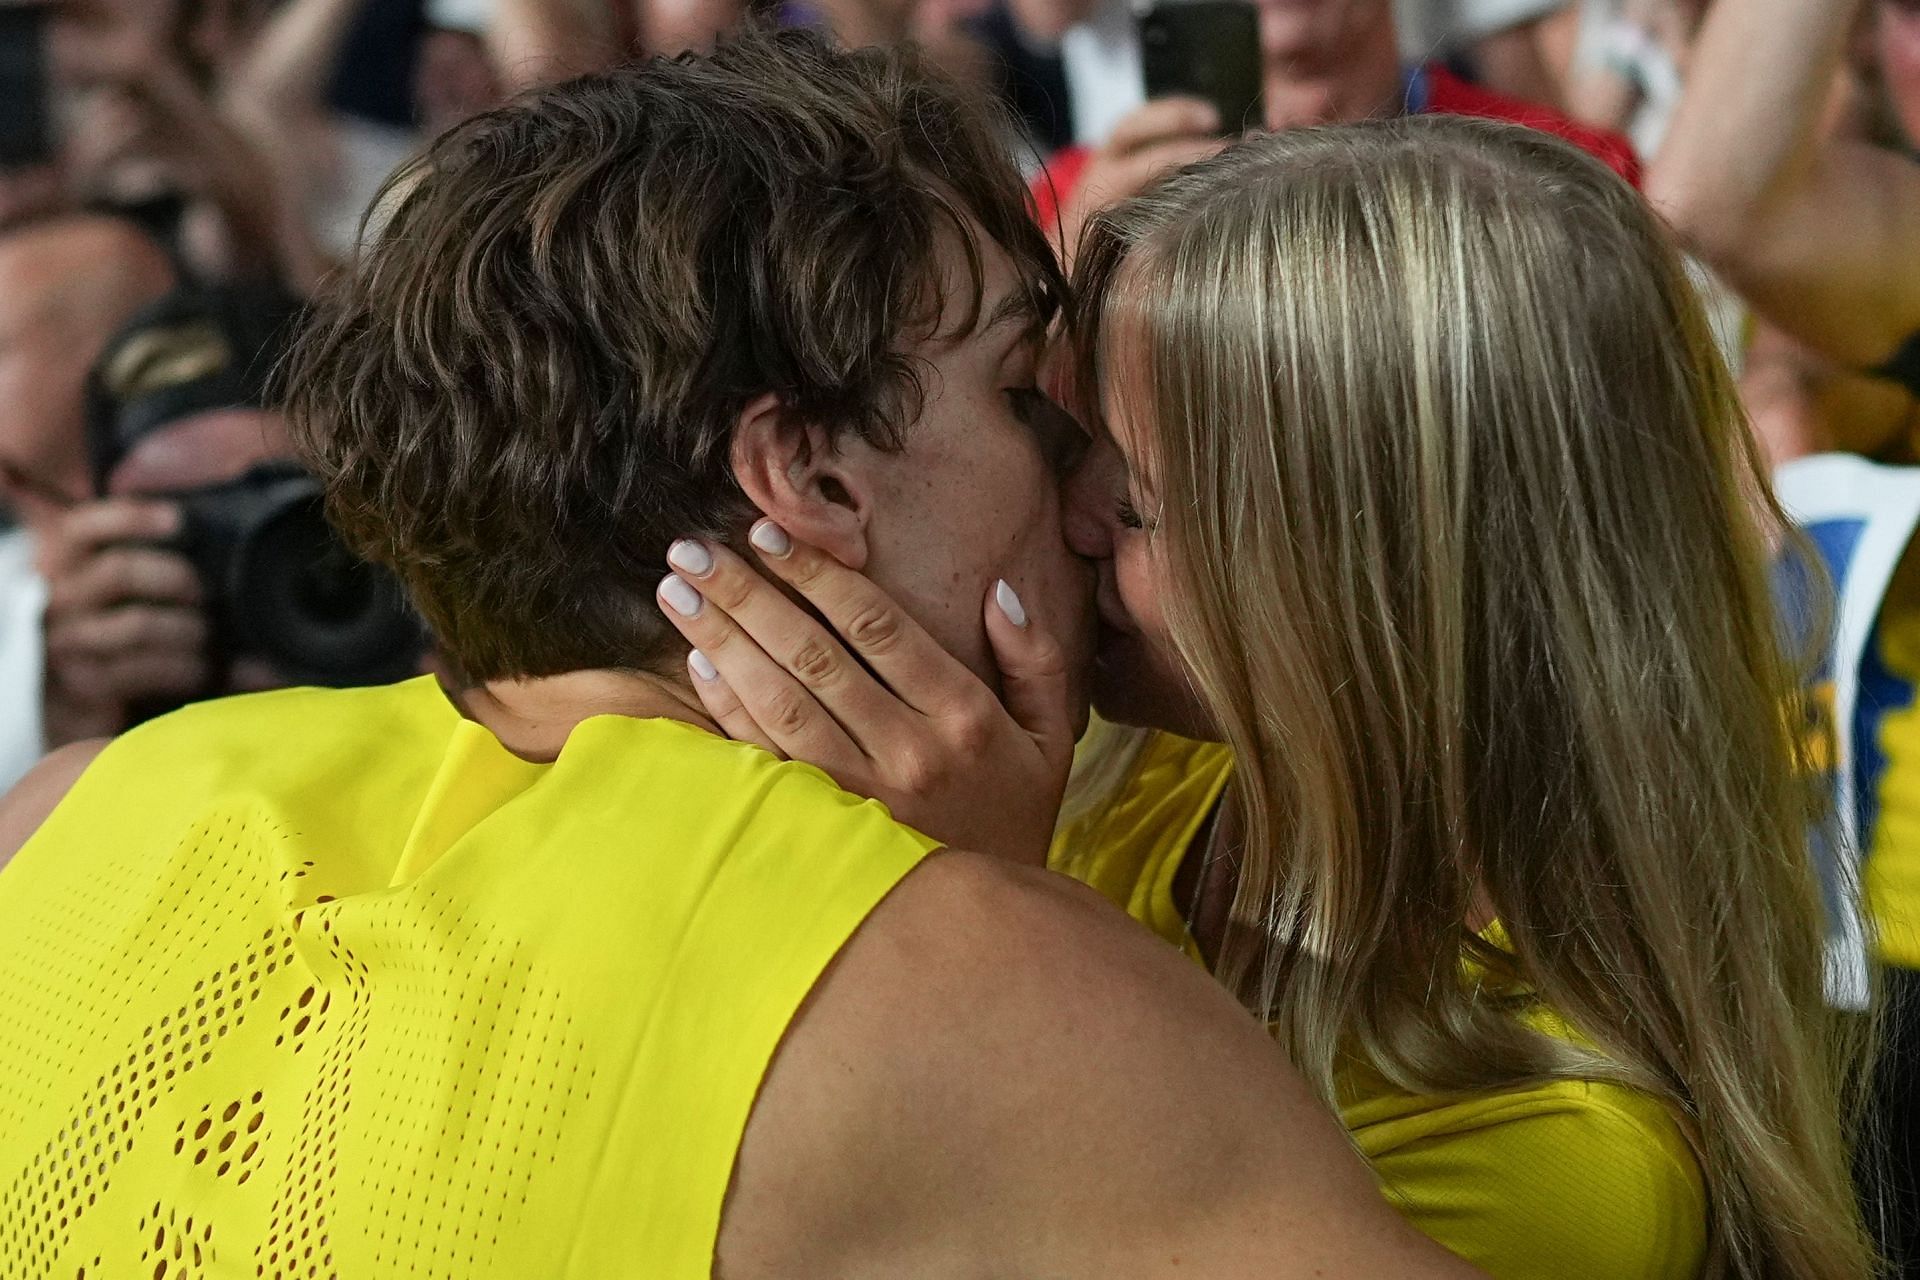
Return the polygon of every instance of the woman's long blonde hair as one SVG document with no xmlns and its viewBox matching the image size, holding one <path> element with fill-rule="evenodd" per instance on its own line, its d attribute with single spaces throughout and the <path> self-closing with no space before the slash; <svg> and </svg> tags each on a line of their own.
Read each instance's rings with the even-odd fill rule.
<svg viewBox="0 0 1920 1280">
<path fill-rule="evenodd" d="M 1823 998 L 1823 907 L 1808 848 L 1811 776 L 1789 709 L 1799 675 L 1783 653 L 1769 596 L 1768 547 L 1784 535 L 1730 382 L 1678 257 L 1638 196 L 1597 162 L 1547 135 L 1485 122 L 1438 117 L 1287 132 L 1246 142 L 1098 219 L 1080 248 L 1080 333 L 1094 376 L 1142 433 L 1176 644 L 1236 755 L 1246 848 L 1220 975 L 1277 1025 L 1289 1050 L 1330 1101 L 1353 1061 L 1416 1093 L 1479 1092 L 1553 1078 L 1617 1079 L 1668 1101 L 1697 1153 L 1711 1198 L 1710 1275 L 1861 1278 L 1876 1265 L 1850 1185 L 1848 1129 L 1860 1053 Z M 1529 989 L 1591 1042 L 1581 1047 L 1513 1018 L 1515 989 Z M 1505 929 L 1502 949 L 1468 927 L 1491 912 Z M 1497 981 L 1463 982 L 1463 951 Z"/>
</svg>

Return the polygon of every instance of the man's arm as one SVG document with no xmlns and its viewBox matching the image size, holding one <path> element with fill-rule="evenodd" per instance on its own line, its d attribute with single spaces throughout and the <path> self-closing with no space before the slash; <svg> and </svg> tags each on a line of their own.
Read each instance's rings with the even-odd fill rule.
<svg viewBox="0 0 1920 1280">
<path fill-rule="evenodd" d="M 221 108 L 258 151 L 270 172 L 280 199 L 278 214 L 282 249 L 292 280 L 302 287 L 314 287 L 327 271 L 324 255 L 314 243 L 307 215 L 327 161 L 315 162 L 315 146 L 330 146 L 331 114 L 326 104 L 327 82 L 365 0 L 291 0 L 275 11 L 234 69 L 222 93 Z"/>
<path fill-rule="evenodd" d="M 39 828 L 92 762 L 108 744 L 106 739 L 75 743 L 50 753 L 0 799 L 0 872 Z"/>
<path fill-rule="evenodd" d="M 1185 1276 L 1459 1277 L 1478 1274 L 1414 1230 L 1386 1201 L 1339 1127 L 1260 1027 L 1205 972 L 1080 886 L 1052 874 L 966 854 L 941 853 L 907 878 L 848 945 L 791 1031 L 764 1085 L 744 1142 L 721 1236 L 718 1273 L 728 1280 L 823 1277 L 1034 1275 L 1091 1280 Z"/>
<path fill-rule="evenodd" d="M 365 0 L 294 0 L 274 12 L 231 75 L 227 92 L 230 108 L 276 119 L 302 114 L 317 115 L 325 112 L 325 93 L 329 75 Z"/>
<path fill-rule="evenodd" d="M 1877 364 L 1920 329 L 1920 164 L 1853 140 L 1821 137 L 1821 120 L 1859 0 L 1717 0 L 1697 44 L 1684 97 L 1667 140 L 1646 177 L 1646 193 L 1688 244 L 1739 289 L 1770 321 L 1853 368 Z"/>
</svg>

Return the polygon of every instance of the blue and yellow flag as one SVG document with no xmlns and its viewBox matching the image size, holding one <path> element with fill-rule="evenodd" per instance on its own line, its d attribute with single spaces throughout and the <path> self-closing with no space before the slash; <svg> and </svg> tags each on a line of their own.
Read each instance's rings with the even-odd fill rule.
<svg viewBox="0 0 1920 1280">
<path fill-rule="evenodd" d="M 1828 982 L 1830 997 L 1843 1008 L 1865 1006 L 1870 933 L 1863 925 L 1862 870 L 1869 849 L 1881 861 L 1881 796 L 1889 765 L 1885 732 L 1891 717 L 1913 708 L 1913 684 L 1888 664 L 1882 614 L 1920 519 L 1920 468 L 1882 466 L 1854 456 L 1832 454 L 1796 460 L 1775 473 L 1776 490 L 1783 505 L 1815 547 L 1834 586 L 1833 608 L 1819 618 L 1825 634 L 1813 637 L 1820 650 L 1813 714 L 1828 717 L 1834 753 L 1828 763 L 1836 821 L 1815 842 L 1829 909 Z M 1899 912 L 1875 866 L 1866 866 L 1866 879 L 1883 957 L 1900 936 Z M 1795 615 L 1795 594 L 1782 591 L 1789 627 L 1809 621 Z M 1920 795 L 1920 751 L 1906 765 Z M 1915 867 L 1920 872 L 1920 843 L 1915 843 Z"/>
</svg>

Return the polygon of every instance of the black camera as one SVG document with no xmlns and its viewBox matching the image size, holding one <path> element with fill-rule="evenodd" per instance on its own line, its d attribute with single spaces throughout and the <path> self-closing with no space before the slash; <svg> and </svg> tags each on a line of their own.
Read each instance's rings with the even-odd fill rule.
<svg viewBox="0 0 1920 1280">
<path fill-rule="evenodd" d="M 184 519 L 174 547 L 194 565 L 203 586 L 216 662 L 258 658 L 291 682 L 344 686 L 392 682 L 418 672 L 428 641 L 394 576 L 354 556 L 326 521 L 320 486 L 291 458 L 258 464 L 231 481 L 159 495 L 178 504 Z M 97 490 L 104 493 L 115 468 L 148 435 L 203 413 L 266 407 L 269 377 L 299 312 L 299 301 L 276 289 L 254 287 L 182 288 L 140 313 L 110 341 L 90 377 L 88 416 L 91 458 Z"/>
<path fill-rule="evenodd" d="M 326 522 L 320 486 L 295 463 L 265 463 L 230 483 L 172 496 L 184 514 L 177 548 L 194 564 L 206 593 L 216 652 L 222 657 L 257 656 L 294 682 L 340 686 L 391 682 L 418 673 L 424 636 L 393 576 L 353 556 Z"/>
</svg>

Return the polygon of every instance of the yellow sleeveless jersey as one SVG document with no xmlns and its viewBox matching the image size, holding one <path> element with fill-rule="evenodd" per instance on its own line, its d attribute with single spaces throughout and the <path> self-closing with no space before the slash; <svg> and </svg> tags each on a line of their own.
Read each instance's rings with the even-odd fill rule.
<svg viewBox="0 0 1920 1280">
<path fill-rule="evenodd" d="M 862 919 L 934 845 L 811 770 L 671 721 L 599 716 L 580 725 L 552 765 L 525 763 L 460 715 L 430 678 L 378 690 L 285 692 L 204 704 L 139 728 L 104 751 L 0 879 L 0 1275 L 65 1280 L 211 1280 L 222 1277 L 689 1279 L 707 1276 L 736 1150 L 765 1069 L 798 1006 Z"/>
<path fill-rule="evenodd" d="M 1698 1165 L 1672 1116 L 1659 1101 L 1611 1083 L 1559 1082 L 1490 1094 L 1435 1098 L 1407 1093 L 1357 1073 L 1342 1088 L 1342 1120 L 1394 1203 L 1425 1233 L 1499 1280 L 1685 1280 L 1700 1274 L 1706 1256 L 1707 1202 Z M 1200 956 L 1170 892 L 1180 863 L 1231 779 L 1231 755 L 1225 748 L 1154 733 L 1141 747 L 1106 805 L 1062 826 L 1049 859 L 1054 869 L 1081 879 L 1190 956 Z M 1541 1008 L 1528 1021 L 1550 1033 L 1573 1037 L 1572 1029 Z"/>
</svg>

